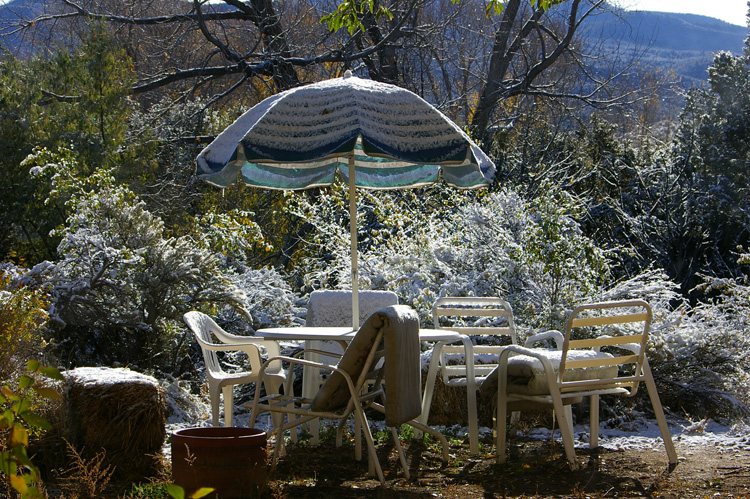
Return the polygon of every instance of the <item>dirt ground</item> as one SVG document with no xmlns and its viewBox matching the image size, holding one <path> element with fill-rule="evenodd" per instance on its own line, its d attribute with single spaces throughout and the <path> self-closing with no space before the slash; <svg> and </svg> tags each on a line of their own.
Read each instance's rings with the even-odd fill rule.
<svg viewBox="0 0 750 499">
<path fill-rule="evenodd" d="M 451 441 L 449 464 L 443 466 L 438 449 L 413 440 L 407 447 L 412 479 L 405 480 L 394 448 L 384 443 L 379 445 L 380 460 L 384 467 L 387 483 L 382 489 L 378 481 L 367 475 L 367 461 L 355 462 L 353 448 L 347 445 L 338 449 L 330 442 L 314 448 L 302 446 L 291 448 L 270 473 L 267 497 L 280 498 L 324 497 L 345 498 L 388 497 L 502 498 L 750 498 L 750 451 L 727 451 L 714 446 L 688 447 L 676 442 L 680 462 L 670 469 L 665 451 L 624 451 L 602 450 L 596 454 L 578 448 L 579 469 L 574 471 L 567 464 L 560 444 L 520 438 L 513 439 L 509 446 L 509 459 L 504 465 L 496 465 L 494 454 L 486 452 L 492 447 L 491 437 L 486 437 L 483 443 L 484 452 L 475 457 L 468 456 L 467 445 L 457 441 Z"/>
</svg>

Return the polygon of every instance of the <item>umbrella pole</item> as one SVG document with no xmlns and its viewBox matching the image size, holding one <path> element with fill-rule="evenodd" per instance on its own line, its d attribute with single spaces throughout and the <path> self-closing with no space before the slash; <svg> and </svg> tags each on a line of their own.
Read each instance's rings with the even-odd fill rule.
<svg viewBox="0 0 750 499">
<path fill-rule="evenodd" d="M 351 258 L 352 302 L 352 326 L 355 331 L 359 329 L 359 313 L 358 290 L 358 273 L 357 250 L 357 221 L 356 202 L 355 162 L 354 149 L 349 153 L 349 198 L 351 245 Z"/>
</svg>

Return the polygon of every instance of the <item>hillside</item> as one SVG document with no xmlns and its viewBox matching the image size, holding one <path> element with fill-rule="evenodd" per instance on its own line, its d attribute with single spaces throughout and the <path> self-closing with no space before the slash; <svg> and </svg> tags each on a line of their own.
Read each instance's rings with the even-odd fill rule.
<svg viewBox="0 0 750 499">
<path fill-rule="evenodd" d="M 730 24 L 720 20 L 700 15 L 637 11 L 627 12 L 614 9 L 590 18 L 583 26 L 584 37 L 590 41 L 600 40 L 621 54 L 640 53 L 647 49 L 641 60 L 642 64 L 664 70 L 674 70 L 686 87 L 705 82 L 707 67 L 711 64 L 714 54 L 719 51 L 729 51 L 736 54 L 741 53 L 748 32 L 747 28 Z M 20 53 L 24 53 L 24 39 L 11 33 L 18 18 L 29 19 L 41 12 L 47 2 L 43 0 L 13 0 L 0 6 L 0 45 L 15 51 L 20 48 Z"/>
<path fill-rule="evenodd" d="M 43 12 L 45 0 L 12 0 L 9 2 L 0 6 L 0 48 L 9 50 L 14 53 L 25 54 L 27 45 L 26 38 L 21 34 L 16 32 L 18 20 L 30 20 Z"/>
<path fill-rule="evenodd" d="M 703 83 L 706 79 L 706 69 L 712 62 L 715 52 L 727 51 L 737 54 L 741 54 L 748 32 L 747 28 L 730 24 L 720 20 L 700 15 L 639 11 L 625 12 L 621 11 L 616 13 L 608 12 L 594 17 L 587 25 L 587 31 L 592 38 L 604 40 L 604 44 L 618 45 L 621 52 L 645 52 L 641 60 L 643 64 L 664 70 L 674 70 L 686 86 Z"/>
</svg>

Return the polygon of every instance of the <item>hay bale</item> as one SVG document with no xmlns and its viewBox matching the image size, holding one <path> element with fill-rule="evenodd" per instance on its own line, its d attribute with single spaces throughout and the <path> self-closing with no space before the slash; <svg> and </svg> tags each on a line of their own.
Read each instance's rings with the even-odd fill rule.
<svg viewBox="0 0 750 499">
<path fill-rule="evenodd" d="M 453 387 L 447 386 L 443 383 L 442 376 L 438 372 L 435 383 L 430 409 L 428 424 L 449 426 L 456 425 L 468 426 L 468 412 L 466 387 Z M 491 400 L 483 399 L 477 391 L 477 406 L 479 425 L 491 427 L 493 412 Z M 426 379 L 426 373 L 423 373 L 423 386 Z"/>
<path fill-rule="evenodd" d="M 84 459 L 91 459 L 101 452 L 105 452 L 105 465 L 113 467 L 115 478 L 127 480 L 135 480 L 154 475 L 158 469 L 159 455 L 165 439 L 165 398 L 156 379 L 127 369 L 103 368 L 78 368 L 63 373 L 67 383 L 64 391 L 67 429 L 64 433 L 70 443 Z"/>
</svg>

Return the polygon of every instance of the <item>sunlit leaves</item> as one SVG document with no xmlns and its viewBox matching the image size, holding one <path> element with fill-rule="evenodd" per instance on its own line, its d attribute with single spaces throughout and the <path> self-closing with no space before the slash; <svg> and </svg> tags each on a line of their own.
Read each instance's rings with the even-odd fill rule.
<svg viewBox="0 0 750 499">
<path fill-rule="evenodd" d="M 8 429 L 7 445 L 0 454 L 0 471 L 8 481 L 9 485 L 24 498 L 42 497 L 36 484 L 39 478 L 39 472 L 27 454 L 31 433 L 50 429 L 50 425 L 47 421 L 32 410 L 31 395 L 31 390 L 45 398 L 49 398 L 57 395 L 57 391 L 43 385 L 36 379 L 37 375 L 45 376 L 45 372 L 57 378 L 62 375 L 56 369 L 47 367 L 42 372 L 42 367 L 38 361 L 30 360 L 27 364 L 26 372 L 17 379 L 14 388 L 7 384 L 2 386 L 2 397 L 0 397 L 0 407 L 4 409 L 0 421 L 0 428 Z"/>
<path fill-rule="evenodd" d="M 182 487 L 175 484 L 168 484 L 166 487 L 168 494 L 174 499 L 200 499 L 214 492 L 214 488 L 205 487 L 201 487 L 194 492 L 188 496 L 185 495 L 185 491 Z"/>
<path fill-rule="evenodd" d="M 376 20 L 383 16 L 392 19 L 393 15 L 387 8 L 381 5 L 375 7 L 376 3 L 374 0 L 346 0 L 337 6 L 337 8 L 334 12 L 321 18 L 321 22 L 326 23 L 331 32 L 336 32 L 342 28 L 346 28 L 349 34 L 352 35 L 358 30 L 364 30 L 360 17 L 368 13 L 375 16 Z"/>
</svg>

